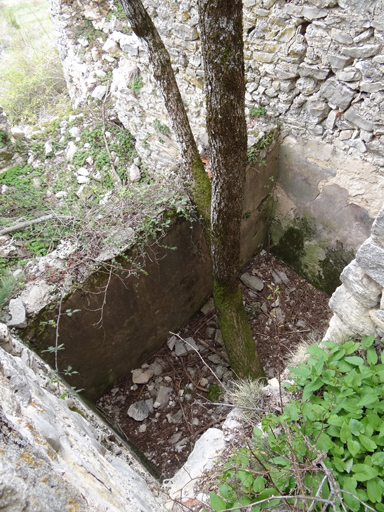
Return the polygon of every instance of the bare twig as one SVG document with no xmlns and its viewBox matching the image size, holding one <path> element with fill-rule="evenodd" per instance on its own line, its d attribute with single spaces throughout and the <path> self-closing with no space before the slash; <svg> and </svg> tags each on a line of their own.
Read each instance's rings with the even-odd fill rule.
<svg viewBox="0 0 384 512">
<path fill-rule="evenodd" d="M 178 334 L 171 332 L 169 333 L 177 337 L 189 346 L 196 352 L 203 363 L 210 371 L 219 383 L 219 384 L 225 392 L 228 392 L 227 388 L 224 385 L 217 376 L 210 366 L 206 363 L 201 355 L 198 350 L 194 347 L 187 341 L 184 339 Z"/>
<path fill-rule="evenodd" d="M 104 142 L 110 161 L 111 169 L 114 181 L 115 181 L 120 188 L 122 187 L 122 182 L 118 174 L 117 173 L 113 163 L 113 160 L 110 151 L 105 133 L 106 130 L 105 125 L 105 103 L 108 96 L 109 83 L 108 82 L 107 88 L 102 105 L 102 111 L 103 133 L 103 138 Z"/>
</svg>

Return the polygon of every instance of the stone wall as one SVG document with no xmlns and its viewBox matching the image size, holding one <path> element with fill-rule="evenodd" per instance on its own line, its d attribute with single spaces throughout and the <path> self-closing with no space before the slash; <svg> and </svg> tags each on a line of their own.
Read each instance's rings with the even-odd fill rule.
<svg viewBox="0 0 384 512">
<path fill-rule="evenodd" d="M 353 257 L 359 245 L 368 237 L 371 225 L 379 210 L 384 176 L 383 112 L 384 106 L 384 60 L 382 53 L 384 39 L 384 0 L 315 0 L 286 2 L 282 0 L 244 0 L 244 34 L 246 77 L 246 99 L 249 145 L 253 146 L 278 123 L 281 127 L 280 176 L 275 195 L 277 212 L 271 235 L 272 249 L 314 284 L 332 294 L 341 270 Z M 118 3 L 90 0 L 85 5 L 59 0 L 51 0 L 51 10 L 70 93 L 77 104 L 101 100 L 109 89 L 115 114 L 136 137 L 136 147 L 144 163 L 165 174 L 177 168 L 179 153 L 163 104 L 151 75 L 145 48 L 129 28 Z M 203 78 L 196 0 L 145 0 L 145 4 L 170 53 L 179 86 L 199 148 L 203 153 L 207 146 Z M 298 230 L 306 235 L 290 244 L 289 253 L 295 257 L 292 264 L 281 249 Z M 251 107 L 256 107 L 257 118 L 248 117 Z"/>
<path fill-rule="evenodd" d="M 382 349 L 384 344 L 384 220 L 384 204 L 373 224 L 371 235 L 361 246 L 357 252 L 356 257 L 343 271 L 341 275 L 342 284 L 333 294 L 329 304 L 334 313 L 324 339 L 336 341 L 343 341 L 351 337 L 360 337 L 364 335 L 375 335 L 375 343 Z"/>
<path fill-rule="evenodd" d="M 60 390 L 49 380 L 52 370 L 32 352 L 9 334 L 4 324 L 0 324 L 0 509 L 6 512 L 61 512 L 66 511 L 91 512 L 161 512 L 165 510 L 156 490 L 158 484 L 135 458 L 121 439 L 95 415 L 76 398 L 59 399 L 58 395 L 66 389 L 62 384 Z"/>
</svg>

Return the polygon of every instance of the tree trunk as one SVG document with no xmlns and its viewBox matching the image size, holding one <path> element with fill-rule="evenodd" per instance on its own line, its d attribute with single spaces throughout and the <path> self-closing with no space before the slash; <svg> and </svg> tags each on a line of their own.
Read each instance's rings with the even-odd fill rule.
<svg viewBox="0 0 384 512">
<path fill-rule="evenodd" d="M 240 236 L 247 157 L 247 133 L 245 117 L 245 88 L 242 25 L 242 0 L 198 0 L 199 18 L 205 74 L 207 102 L 207 126 L 211 150 L 212 188 L 211 229 L 211 242 L 214 284 L 214 298 L 224 343 L 227 350 L 232 369 L 241 378 L 265 378 L 265 374 L 255 349 L 255 345 L 245 311 L 239 286 Z"/>
<path fill-rule="evenodd" d="M 180 149 L 184 171 L 192 183 L 189 192 L 204 223 L 207 241 L 209 242 L 210 208 L 211 196 L 211 185 L 200 157 L 184 106 L 171 64 L 169 54 L 164 45 L 153 22 L 144 7 L 141 0 L 121 0 L 122 6 L 133 31 L 144 43 L 148 50 L 148 54 L 154 77 L 163 97 L 165 106 Z"/>
</svg>

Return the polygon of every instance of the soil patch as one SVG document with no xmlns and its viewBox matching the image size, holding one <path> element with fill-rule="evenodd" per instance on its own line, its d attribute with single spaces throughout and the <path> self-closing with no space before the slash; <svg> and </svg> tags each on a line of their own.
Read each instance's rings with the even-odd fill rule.
<svg viewBox="0 0 384 512">
<path fill-rule="evenodd" d="M 170 478 L 184 464 L 197 439 L 207 428 L 220 425 L 230 410 L 228 406 L 219 404 L 220 394 L 218 379 L 227 387 L 233 377 L 230 370 L 212 302 L 208 303 L 178 334 L 183 339 L 196 344 L 198 353 L 188 344 L 175 337 L 136 371 L 127 377 L 98 401 L 97 406 L 121 431 L 161 472 L 164 478 Z M 278 377 L 279 368 L 281 372 L 297 346 L 309 337 L 319 339 L 324 332 L 331 315 L 326 294 L 316 289 L 284 264 L 263 250 L 259 255 L 252 259 L 242 271 L 245 281 L 251 277 L 259 278 L 263 285 L 262 290 L 251 289 L 242 283 L 241 288 L 257 349 L 268 378 Z M 148 380 L 142 384 L 137 381 Z"/>
</svg>

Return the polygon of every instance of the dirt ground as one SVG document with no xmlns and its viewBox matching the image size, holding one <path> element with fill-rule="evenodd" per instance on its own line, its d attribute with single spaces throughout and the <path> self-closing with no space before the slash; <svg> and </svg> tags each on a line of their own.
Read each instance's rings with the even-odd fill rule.
<svg viewBox="0 0 384 512">
<path fill-rule="evenodd" d="M 133 382 L 131 374 L 97 402 L 97 406 L 157 468 L 164 478 L 170 478 L 185 462 L 197 439 L 207 428 L 221 425 L 230 410 L 228 406 L 221 404 L 219 381 L 226 387 L 230 386 L 232 375 L 222 343 L 221 336 L 212 302 L 209 302 L 178 334 L 180 338 L 176 337 L 142 365 L 140 372 L 151 378 L 143 384 Z M 257 291 L 241 283 L 242 294 L 258 352 L 268 379 L 278 376 L 279 370 L 283 371 L 296 346 L 309 338 L 319 339 L 326 329 L 331 313 L 328 307 L 328 297 L 308 283 L 285 265 L 263 250 L 245 266 L 242 272 L 262 280 L 263 290 Z M 139 421 L 127 414 L 129 407 L 138 403 L 144 406 L 147 416 Z M 180 339 L 193 338 L 198 351 L 193 350 L 190 345 L 183 343 Z"/>
</svg>

